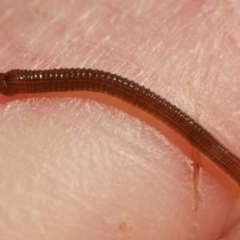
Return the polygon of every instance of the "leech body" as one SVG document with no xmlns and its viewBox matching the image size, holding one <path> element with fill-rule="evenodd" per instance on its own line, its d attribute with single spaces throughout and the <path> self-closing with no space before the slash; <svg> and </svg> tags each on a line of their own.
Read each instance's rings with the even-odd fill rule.
<svg viewBox="0 0 240 240">
<path fill-rule="evenodd" d="M 29 93 L 52 92 L 77 91 L 89 91 L 105 93 L 112 96 L 119 98 L 145 111 L 158 119 L 180 134 L 193 146 L 206 156 L 227 174 L 240 186 L 240 159 L 232 153 L 218 141 L 215 137 L 196 122 L 189 116 L 172 104 L 148 89 L 134 82 L 122 77 L 109 73 L 97 70 L 85 69 L 55 69 L 53 70 L 12 70 L 6 73 L 0 73 L 0 93 L 7 96 L 11 96 L 17 94 Z"/>
</svg>

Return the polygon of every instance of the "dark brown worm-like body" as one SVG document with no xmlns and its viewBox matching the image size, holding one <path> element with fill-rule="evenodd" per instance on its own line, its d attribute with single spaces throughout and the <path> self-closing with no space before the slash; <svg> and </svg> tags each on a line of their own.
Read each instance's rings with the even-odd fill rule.
<svg viewBox="0 0 240 240">
<path fill-rule="evenodd" d="M 225 147 L 210 133 L 201 126 L 189 116 L 172 104 L 148 89 L 134 82 L 122 77 L 109 73 L 101 71 L 88 69 L 57 69 L 53 70 L 12 70 L 6 73 L 0 74 L 0 93 L 9 96 L 22 93 L 56 92 L 73 91 L 91 91 L 104 93 L 121 99 L 147 112 L 163 122 L 180 134 L 192 145 L 205 155 L 233 179 L 240 187 L 240 159 L 232 153 Z"/>
</svg>

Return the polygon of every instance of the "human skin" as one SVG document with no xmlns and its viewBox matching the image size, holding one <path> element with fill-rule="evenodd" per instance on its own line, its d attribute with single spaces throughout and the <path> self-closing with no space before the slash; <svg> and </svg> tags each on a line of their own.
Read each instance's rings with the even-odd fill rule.
<svg viewBox="0 0 240 240">
<path fill-rule="evenodd" d="M 3 240 L 34 239 L 183 239 L 239 239 L 240 235 L 238 188 L 233 191 L 223 184 L 226 176 L 218 176 L 203 168 L 200 172 L 196 191 L 194 185 L 192 161 L 177 144 L 169 140 L 150 124 L 132 114 L 133 108 L 116 108 L 110 99 L 106 97 L 103 104 L 78 92 L 74 93 L 28 95 L 9 98 L 0 95 L 0 235 Z M 142 84 L 164 97 L 190 115 L 211 132 L 231 150 L 240 156 L 239 91 L 239 34 L 237 30 L 239 18 L 235 9 L 239 7 L 234 1 L 217 2 L 209 1 L 127 1 L 11 1 L 3 0 L 0 10 L 1 73 L 14 68 L 37 69 L 67 67 L 81 67 L 97 69 L 113 72 Z M 193 160 L 201 160 L 200 154 L 188 146 L 193 153 Z"/>
</svg>

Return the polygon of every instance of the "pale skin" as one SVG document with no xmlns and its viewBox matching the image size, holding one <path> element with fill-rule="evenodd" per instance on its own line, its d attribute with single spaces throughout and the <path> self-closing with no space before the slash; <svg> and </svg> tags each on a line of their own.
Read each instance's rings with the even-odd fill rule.
<svg viewBox="0 0 240 240">
<path fill-rule="evenodd" d="M 204 169 L 200 173 L 198 185 L 199 195 L 196 208 L 192 162 L 182 151 L 177 144 L 171 142 L 152 126 L 135 117 L 131 109 L 116 109 L 106 97 L 106 105 L 85 97 L 79 93 L 43 94 L 10 98 L 0 96 L 0 229 L 1 240 L 17 239 L 152 239 L 222 239 L 226 240 L 239 239 L 240 235 L 238 188 L 233 191 L 224 184 L 225 178 Z M 215 2 L 209 1 L 173 1 L 168 3 L 160 1 L 81 1 L 24 1 L 2 1 L 0 12 L 1 72 L 16 68 L 37 69 L 67 67 L 81 67 L 99 69 L 114 72 L 146 86 L 166 98 L 193 117 L 240 157 L 239 91 L 239 41 L 237 4 L 230 1 Z M 189 147 L 195 161 L 202 157 Z"/>
</svg>

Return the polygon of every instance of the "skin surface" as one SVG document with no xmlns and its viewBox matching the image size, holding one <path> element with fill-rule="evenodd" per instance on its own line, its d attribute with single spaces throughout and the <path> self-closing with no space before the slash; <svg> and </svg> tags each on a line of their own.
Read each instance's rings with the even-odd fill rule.
<svg viewBox="0 0 240 240">
<path fill-rule="evenodd" d="M 190 160 L 177 145 L 172 143 L 154 128 L 131 115 L 132 108 L 120 110 L 110 106 L 112 100 L 106 99 L 107 105 L 91 100 L 77 93 L 20 96 L 13 98 L 0 97 L 0 231 L 2 239 L 141 239 L 225 239 L 240 239 L 240 210 L 238 197 L 222 183 L 225 179 L 204 170 L 200 172 L 198 198 L 193 189 L 193 168 Z M 150 88 L 176 105 L 194 118 L 210 131 L 230 149 L 240 157 L 240 121 L 239 48 L 240 38 L 238 29 L 239 23 L 238 1 L 156 1 L 74 1 L 12 1 L 2 0 L 0 11 L 1 72 L 16 68 L 32 69 L 70 67 L 96 68 L 112 72 L 131 79 Z M 190 147 L 194 160 L 201 160 L 201 156 Z"/>
</svg>

